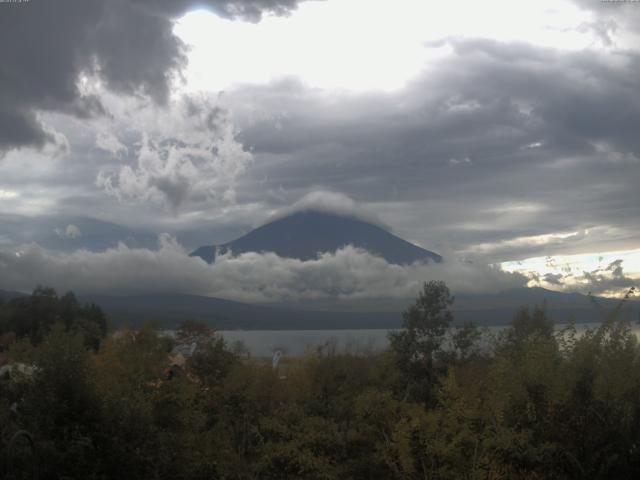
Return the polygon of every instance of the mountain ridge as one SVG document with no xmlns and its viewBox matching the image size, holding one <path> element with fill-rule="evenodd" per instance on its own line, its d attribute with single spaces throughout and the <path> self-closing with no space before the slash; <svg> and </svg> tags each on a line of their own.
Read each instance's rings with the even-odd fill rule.
<svg viewBox="0 0 640 480">
<path fill-rule="evenodd" d="M 4 301 L 8 301 L 13 299 L 22 297 L 27 296 L 27 294 L 20 292 L 16 291 L 6 290 L 0 289 L 0 300 Z"/>
<path fill-rule="evenodd" d="M 304 304 L 252 304 L 217 298 L 183 294 L 158 293 L 131 296 L 81 295 L 81 300 L 97 303 L 115 324 L 141 325 L 147 322 L 156 322 L 167 328 L 175 328 L 182 320 L 190 319 L 204 322 L 217 329 L 274 330 L 302 330 L 388 328 L 399 328 L 402 324 L 402 311 L 416 300 L 398 300 L 396 310 L 335 310 L 305 309 Z M 573 318 L 578 324 L 602 321 L 602 314 L 585 295 L 557 292 L 540 288 L 530 289 L 524 287 L 494 294 L 458 294 L 452 308 L 456 325 L 470 320 L 482 326 L 496 326 L 509 324 L 520 307 L 547 304 L 547 310 L 551 318 L 558 323 L 566 323 Z M 627 301 L 622 313 L 634 322 L 640 316 L 640 301 Z M 607 311 L 611 311 L 620 300 L 597 297 L 597 302 Z"/>
</svg>

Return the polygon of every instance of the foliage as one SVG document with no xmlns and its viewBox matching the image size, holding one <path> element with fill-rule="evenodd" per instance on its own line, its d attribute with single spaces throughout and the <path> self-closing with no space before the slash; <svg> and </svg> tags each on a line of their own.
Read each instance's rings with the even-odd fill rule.
<svg viewBox="0 0 640 480">
<path fill-rule="evenodd" d="M 0 305 L 0 336 L 11 334 L 19 339 L 28 338 L 32 344 L 39 344 L 56 324 L 63 324 L 65 331 L 80 333 L 86 346 L 97 350 L 101 340 L 107 333 L 107 320 L 101 309 L 94 304 L 81 304 L 71 291 L 59 297 L 52 288 L 37 287 L 30 296 L 14 298 Z"/>
<path fill-rule="evenodd" d="M 451 298 L 445 284 L 427 283 L 416 303 L 405 312 L 405 330 L 391 337 L 392 347 L 386 352 L 361 351 L 342 353 L 329 346 L 301 358 L 285 357 L 276 371 L 268 359 L 242 357 L 228 348 L 221 338 L 197 325 L 187 323 L 182 340 L 197 339 L 198 349 L 185 365 L 186 375 L 169 378 L 165 373 L 172 341 L 149 328 L 120 332 L 101 342 L 98 351 L 88 344 L 84 333 L 57 320 L 40 334 L 25 335 L 8 350 L 13 360 L 34 366 L 32 373 L 0 378 L 0 477 L 6 473 L 8 438 L 19 429 L 27 429 L 35 440 L 42 479 L 174 478 L 179 479 L 541 479 L 637 478 L 640 473 L 640 349 L 629 324 L 609 314 L 599 327 L 583 332 L 573 324 L 558 332 L 542 306 L 520 311 L 509 328 L 491 342 L 472 324 L 451 326 Z M 58 308 L 56 301 L 37 298 L 36 305 Z"/>
<path fill-rule="evenodd" d="M 444 365 L 439 360 L 443 353 L 442 346 L 448 329 L 454 317 L 448 307 L 454 302 L 447 286 L 442 281 L 431 281 L 424 284 L 423 289 L 419 294 L 416 302 L 403 312 L 403 330 L 396 332 L 390 332 L 389 337 L 391 348 L 396 355 L 399 370 L 403 373 L 406 393 L 407 397 L 424 402 L 429 405 L 435 403 L 435 393 L 438 383 L 438 378 L 443 372 Z"/>
</svg>

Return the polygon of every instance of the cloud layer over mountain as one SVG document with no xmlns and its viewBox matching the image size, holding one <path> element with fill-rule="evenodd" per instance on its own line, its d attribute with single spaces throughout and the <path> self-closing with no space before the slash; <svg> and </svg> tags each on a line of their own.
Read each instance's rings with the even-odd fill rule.
<svg viewBox="0 0 640 480">
<path fill-rule="evenodd" d="M 393 265 L 362 250 L 346 247 L 333 254 L 322 254 L 315 260 L 304 261 L 282 258 L 270 253 L 248 253 L 236 256 L 229 254 L 220 256 L 212 266 L 198 258 L 188 257 L 184 249 L 170 236 L 160 236 L 158 250 L 134 249 L 122 245 L 102 252 L 77 251 L 70 254 L 52 254 L 35 245 L 26 246 L 18 251 L 0 251 L 0 287 L 29 290 L 37 283 L 51 285 L 60 290 L 73 290 L 79 292 L 125 294 L 171 292 L 205 295 L 250 302 L 292 301 L 327 298 L 356 299 L 413 298 L 424 282 L 432 279 L 445 280 L 456 292 L 494 292 L 523 285 L 527 282 L 523 275 L 501 271 L 497 268 L 452 260 L 437 264 Z"/>
<path fill-rule="evenodd" d="M 526 4 L 527 18 L 508 2 L 465 3 L 433 6 L 427 19 L 422 2 L 396 2 L 261 0 L 112 0 L 65 0 L 58 2 L 35 0 L 21 3 L 0 3 L 0 216 L 0 245 L 12 250 L 27 242 L 40 242 L 44 259 L 65 258 L 47 250 L 102 250 L 120 240 L 138 248 L 161 232 L 172 232 L 186 247 L 227 242 L 273 217 L 310 205 L 344 212 L 389 227 L 400 237 L 429 249 L 475 259 L 477 264 L 567 254 L 636 250 L 639 242 L 640 122 L 640 8 L 632 2 L 559 1 Z M 346 51 L 352 56 L 332 74 L 353 80 L 365 68 L 411 57 L 417 67 L 392 88 L 347 88 L 323 88 L 306 79 L 303 70 L 256 83 L 231 82 L 223 91 L 192 89 L 189 66 L 196 47 L 206 49 L 206 65 L 213 71 L 250 65 L 268 73 L 282 53 L 222 42 L 191 47 L 178 33 L 178 20 L 192 8 L 207 8 L 224 20 L 213 25 L 223 33 L 240 24 L 279 39 L 284 23 L 269 23 L 275 14 L 293 26 L 311 16 L 326 34 L 309 38 L 303 28 L 279 40 L 283 50 L 303 45 L 308 49 L 295 58 L 322 61 L 322 53 Z M 440 29 L 423 26 L 444 18 Z M 103 232 L 106 224 L 114 227 L 111 236 Z"/>
</svg>

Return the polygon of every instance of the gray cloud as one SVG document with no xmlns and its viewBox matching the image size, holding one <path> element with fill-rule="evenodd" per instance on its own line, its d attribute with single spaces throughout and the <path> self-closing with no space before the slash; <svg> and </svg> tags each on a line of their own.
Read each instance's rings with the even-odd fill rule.
<svg viewBox="0 0 640 480">
<path fill-rule="evenodd" d="M 268 86 L 241 87 L 225 93 L 225 101 L 242 131 L 240 140 L 253 151 L 257 162 L 249 175 L 261 188 L 247 182 L 245 193 L 250 200 L 258 200 L 257 192 L 272 205 L 285 205 L 318 188 L 342 192 L 376 210 L 399 233 L 437 250 L 447 246 L 455 250 L 488 255 L 493 261 L 564 252 L 568 249 L 632 248 L 638 241 L 638 217 L 632 206 L 640 201 L 637 184 L 640 179 L 640 141 L 634 126 L 640 124 L 640 101 L 635 93 L 640 87 L 640 57 L 636 51 L 617 50 L 568 52 L 516 43 L 503 43 L 482 39 L 449 39 L 454 54 L 433 65 L 404 89 L 394 93 L 335 94 L 328 103 L 325 95 L 290 78 Z M 528 243 L 517 239 L 547 236 L 551 239 L 569 235 L 566 240 Z M 492 246 L 491 252 L 476 250 L 477 245 Z"/>
<path fill-rule="evenodd" d="M 219 243 L 235 238 L 273 212 L 288 207 L 311 192 L 327 191 L 352 197 L 358 210 L 372 211 L 402 237 L 438 252 L 452 251 L 491 262 L 536 256 L 637 248 L 639 232 L 640 141 L 636 130 L 640 120 L 640 56 L 632 43 L 615 45 L 624 30 L 632 31 L 638 5 L 620 8 L 605 2 L 580 2 L 595 12 L 595 24 L 584 26 L 610 38 L 610 48 L 574 52 L 482 39 L 443 39 L 453 53 L 432 65 L 401 90 L 388 93 L 320 92 L 291 77 L 269 85 L 236 87 L 217 97 L 185 100 L 178 106 L 166 95 L 184 65 L 184 46 L 171 33 L 172 21 L 192 3 L 185 1 L 32 2 L 19 6 L 1 5 L 0 26 L 0 150 L 27 144 L 67 143 L 58 156 L 8 152 L 0 166 L 0 189 L 17 193 L 1 200 L 2 210 L 30 215 L 50 211 L 136 226 L 148 232 L 169 231 L 190 242 Z M 210 2 L 204 2 L 222 15 L 258 21 L 261 10 L 284 14 L 295 2 Z M 253 164 L 238 174 L 216 154 L 211 150 L 200 164 L 190 149 L 207 150 L 212 142 L 225 138 L 229 147 L 252 152 Z M 0 242 L 28 241 L 29 229 L 3 227 Z M 33 231 L 40 221 L 51 235 L 51 222 L 32 217 Z M 226 183 L 232 184 L 235 202 L 225 201 Z M 89 242 L 91 232 L 80 224 L 84 236 L 73 241 Z M 11 41 L 30 29 L 35 31 L 18 42 Z M 170 123 L 164 129 L 156 126 L 156 117 Z M 101 90 L 91 87 L 96 78 L 102 82 Z M 198 137 L 189 136 L 195 125 Z M 44 12 L 57 21 L 47 22 Z M 178 215 L 166 215 L 167 207 Z"/>
<path fill-rule="evenodd" d="M 241 19 L 254 22 L 259 22 L 264 14 L 286 15 L 296 9 L 301 0 L 204 0 L 199 2 L 192 0 L 131 0 L 132 3 L 158 14 L 164 15 L 170 18 L 174 18 L 193 8 L 207 8 L 213 10 L 217 14 L 224 17 L 234 19 Z"/>
<path fill-rule="evenodd" d="M 15 250 L 0 250 L 0 287 L 29 290 L 37 283 L 51 285 L 60 290 L 122 294 L 167 291 L 215 296 L 243 301 L 266 302 L 335 298 L 350 299 L 413 298 L 423 282 L 432 279 L 445 280 L 455 292 L 494 292 L 525 284 L 526 278 L 521 275 L 508 273 L 489 266 L 447 260 L 441 265 L 414 264 L 409 266 L 392 265 L 362 250 L 346 247 L 333 254 L 323 254 L 316 260 L 305 261 L 281 258 L 274 254 L 249 253 L 238 256 L 225 255 L 218 258 L 215 264 L 210 265 L 198 258 L 188 257 L 182 247 L 171 237 L 165 235 L 160 237 L 158 250 L 132 249 L 123 245 L 101 252 L 79 250 L 69 254 L 52 254 L 34 244 Z"/>
<path fill-rule="evenodd" d="M 353 217 L 379 226 L 388 230 L 392 230 L 392 227 L 384 223 L 376 213 L 358 204 L 351 198 L 341 193 L 321 190 L 317 190 L 309 193 L 291 205 L 278 210 L 271 215 L 264 221 L 261 224 L 269 223 L 297 212 L 312 210 L 319 211 Z"/>
<path fill-rule="evenodd" d="M 212 243 L 229 240 L 267 219 L 270 212 L 288 207 L 313 191 L 342 192 L 370 212 L 375 210 L 380 222 L 393 226 L 395 233 L 434 251 L 455 251 L 491 262 L 545 255 L 636 248 L 640 230 L 637 214 L 640 146 L 632 126 L 640 123 L 639 87 L 640 71 L 635 52 L 568 52 L 481 40 L 451 40 L 455 54 L 438 63 L 402 90 L 390 93 L 334 93 L 328 103 L 327 95 L 290 78 L 270 85 L 237 87 L 220 96 L 188 97 L 160 108 L 146 102 L 127 101 L 90 90 L 113 114 L 112 118 L 70 122 L 47 115 L 41 117 L 70 139 L 74 154 L 50 165 L 24 168 L 29 156 L 8 155 L 0 166 L 1 188 L 25 192 L 4 202 L 23 209 L 27 196 L 44 192 L 64 212 L 132 225 L 175 233 L 197 230 Z M 252 153 L 252 166 L 230 176 L 198 168 L 185 175 L 180 164 L 167 162 L 170 150 L 192 163 L 188 149 L 226 137 L 229 145 Z M 149 133 L 151 163 L 140 164 L 144 132 Z M 224 201 L 224 179 L 232 179 L 236 203 Z M 102 172 L 101 187 L 111 193 L 111 199 L 94 188 L 97 172 Z M 183 215 L 167 220 L 165 206 Z M 233 172 L 233 163 L 218 162 L 223 171 Z"/>
<path fill-rule="evenodd" d="M 20 245 L 36 243 L 46 250 L 65 252 L 70 252 L 80 249 L 92 251 L 102 251 L 116 246 L 120 243 L 139 248 L 153 248 L 157 243 L 157 235 L 148 232 L 140 228 L 134 229 L 128 228 L 112 223 L 104 222 L 84 217 L 78 217 L 62 215 L 26 216 L 6 214 L 0 213 L 1 235 L 4 240 L 0 242 L 6 248 L 16 248 Z"/>
<path fill-rule="evenodd" d="M 611 45 L 615 43 L 614 37 L 619 35 L 625 31 L 636 33 L 640 33 L 640 10 L 635 2 L 608 0 L 597 1 L 589 0 L 572 0 L 580 7 L 594 13 L 594 20 L 583 25 L 583 29 L 590 29 L 599 36 L 605 45 Z M 623 35 L 623 40 L 627 39 Z"/>
<path fill-rule="evenodd" d="M 51 140 L 37 116 L 37 111 L 58 111 L 81 117 L 88 117 L 107 113 L 99 99 L 83 91 L 82 79 L 83 75 L 98 76 L 112 91 L 134 95 L 146 95 L 161 103 L 167 102 L 171 85 L 179 76 L 186 63 L 185 44 L 172 33 L 175 18 L 192 8 L 210 8 L 228 17 L 259 21 L 263 13 L 285 14 L 296 7 L 298 0 L 220 0 L 190 1 L 112 0 L 106 2 L 98 0 L 65 0 L 59 1 L 33 0 L 29 2 L 2 4 L 0 18 L 0 138 L 0 151 L 27 145 L 40 147 Z"/>
<path fill-rule="evenodd" d="M 562 281 L 565 277 L 565 276 L 561 274 L 556 274 L 548 273 L 544 275 L 543 280 L 548 283 L 552 285 L 560 286 L 563 284 Z M 540 279 L 535 279 L 538 280 Z"/>
<path fill-rule="evenodd" d="M 583 289 L 591 291 L 596 294 L 605 292 L 618 291 L 632 287 L 637 285 L 637 281 L 626 276 L 624 272 L 623 263 L 623 259 L 617 259 L 605 267 L 590 272 L 584 271 L 582 276 L 578 276 L 577 280 L 584 285 Z"/>
<path fill-rule="evenodd" d="M 65 239 L 67 238 L 70 239 L 75 239 L 81 237 L 82 233 L 79 227 L 73 224 L 69 224 L 64 228 L 55 227 L 54 232 L 58 237 Z"/>
</svg>

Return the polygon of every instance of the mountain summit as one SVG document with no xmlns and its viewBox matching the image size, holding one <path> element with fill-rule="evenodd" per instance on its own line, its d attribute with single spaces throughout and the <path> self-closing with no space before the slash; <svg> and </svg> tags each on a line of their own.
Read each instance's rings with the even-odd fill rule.
<svg viewBox="0 0 640 480">
<path fill-rule="evenodd" d="M 190 254 L 200 257 L 209 263 L 215 262 L 216 252 L 224 253 L 230 250 L 235 254 L 250 252 L 272 252 L 282 257 L 304 260 L 315 259 L 319 253 L 334 252 L 340 248 L 349 245 L 366 250 L 373 254 L 383 257 L 387 262 L 397 264 L 409 264 L 416 261 L 441 262 L 440 256 L 406 241 L 373 224 L 351 217 L 314 210 L 297 212 L 264 225 L 233 241 L 217 246 L 202 246 Z"/>
</svg>

